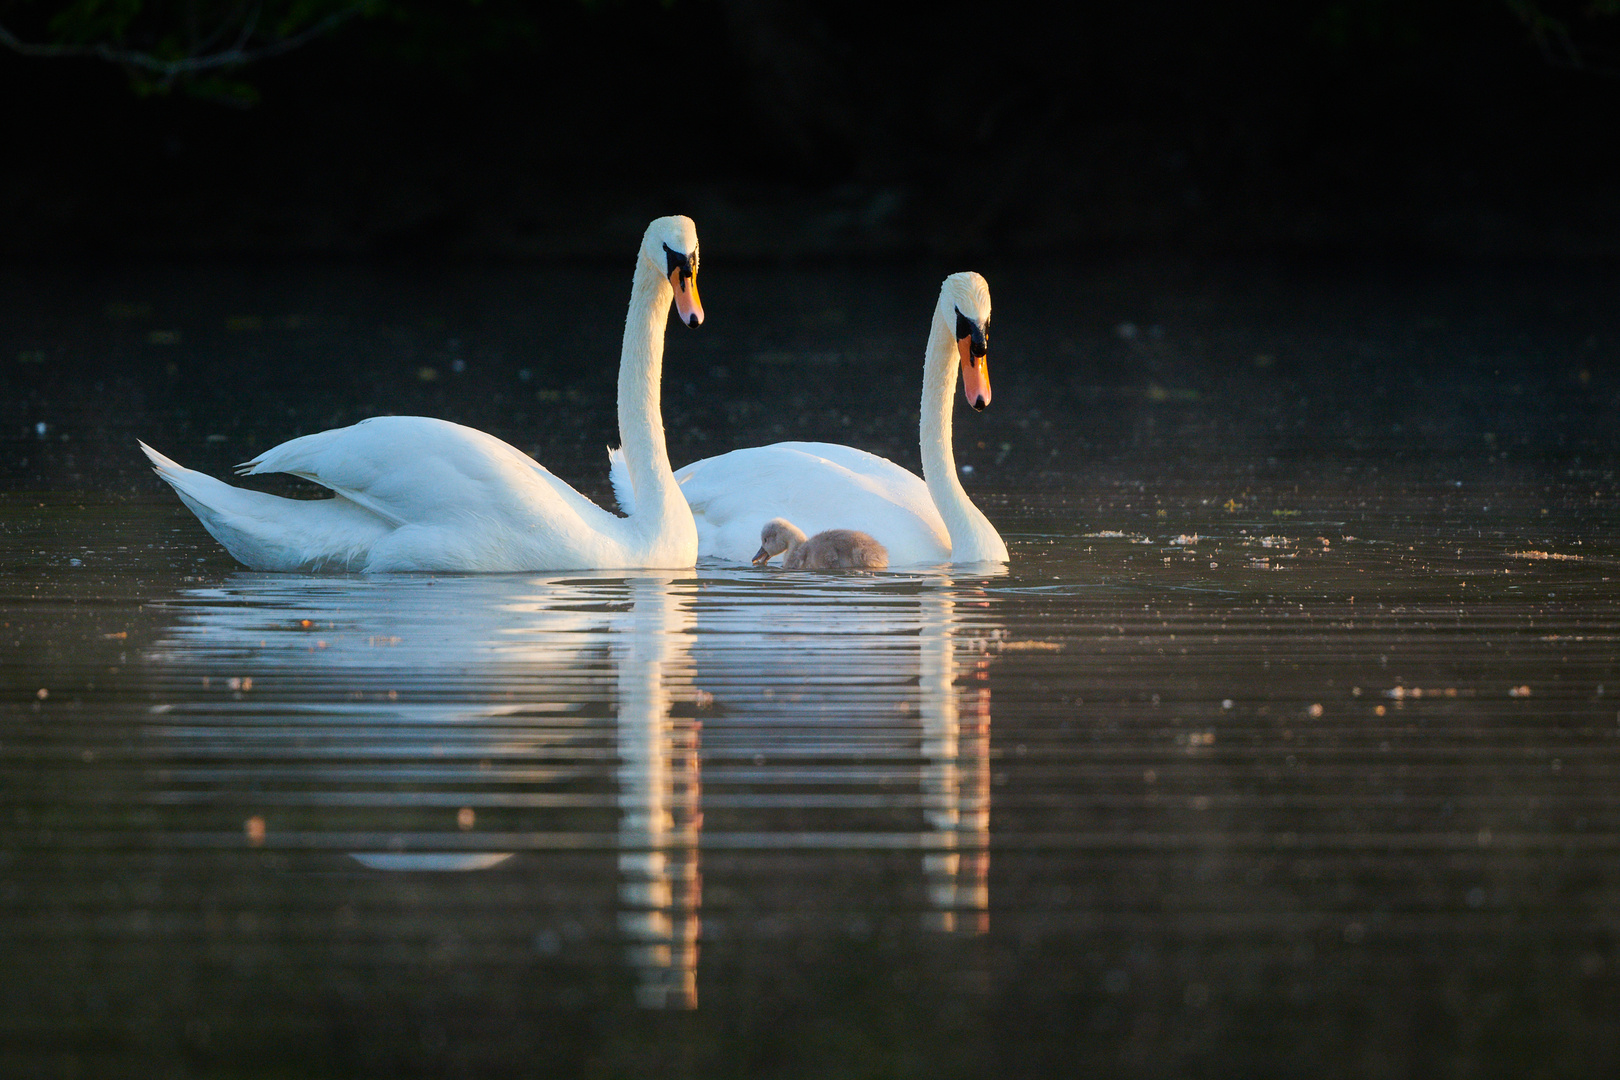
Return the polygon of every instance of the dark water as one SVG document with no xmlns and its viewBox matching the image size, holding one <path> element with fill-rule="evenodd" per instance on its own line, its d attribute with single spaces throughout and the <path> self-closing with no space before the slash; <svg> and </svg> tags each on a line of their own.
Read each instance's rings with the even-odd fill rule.
<svg viewBox="0 0 1620 1080">
<path fill-rule="evenodd" d="M 497 430 L 603 498 L 619 273 L 366 276 L 357 271 L 110 271 L 11 278 L 0 599 L 0 1074 L 24 1076 L 1606 1076 L 1620 1060 L 1620 602 L 1612 288 L 1583 275 L 1292 276 L 1273 270 L 1120 267 L 1062 278 L 1049 269 L 986 271 L 997 297 L 996 404 L 955 421 L 969 485 L 1013 549 L 1006 573 L 805 575 L 708 566 L 677 574 L 305 577 L 238 570 L 135 458 L 133 436 L 216 473 L 277 439 L 378 411 L 432 412 Z M 784 435 L 852 441 L 914 464 L 915 382 L 935 275 L 710 271 L 710 326 L 671 338 L 667 411 L 675 460 Z"/>
</svg>

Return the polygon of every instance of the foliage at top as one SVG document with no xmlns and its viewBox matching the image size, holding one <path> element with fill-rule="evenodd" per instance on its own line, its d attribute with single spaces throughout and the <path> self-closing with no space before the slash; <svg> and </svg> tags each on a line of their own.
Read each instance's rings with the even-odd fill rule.
<svg viewBox="0 0 1620 1080">
<path fill-rule="evenodd" d="M 164 93 L 178 87 L 195 94 L 245 106 L 258 99 L 255 89 L 236 74 L 244 67 L 332 35 L 350 23 L 362 20 L 394 29 L 399 51 L 415 62 L 461 59 L 543 39 L 547 18 L 557 8 L 590 9 L 602 6 L 601 0 L 553 0 L 549 3 L 525 3 L 520 0 L 457 0 L 447 3 L 424 0 L 0 0 L 0 44 L 24 55 L 43 58 L 90 57 L 123 66 L 139 94 Z"/>
</svg>

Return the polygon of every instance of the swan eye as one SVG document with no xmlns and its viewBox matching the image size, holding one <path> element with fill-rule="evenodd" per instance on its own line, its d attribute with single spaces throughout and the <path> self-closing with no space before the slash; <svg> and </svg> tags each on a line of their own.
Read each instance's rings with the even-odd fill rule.
<svg viewBox="0 0 1620 1080">
<path fill-rule="evenodd" d="M 690 259 L 684 254 L 679 253 L 671 249 L 667 243 L 663 245 L 666 255 L 666 274 L 673 274 L 678 269 L 682 272 L 682 280 L 689 280 L 696 274 L 696 266 L 695 259 Z"/>
<path fill-rule="evenodd" d="M 981 329 L 978 325 L 968 318 L 957 307 L 956 312 L 957 319 L 956 334 L 956 340 L 971 339 L 971 355 L 975 357 L 984 357 L 987 353 L 987 329 Z"/>
</svg>

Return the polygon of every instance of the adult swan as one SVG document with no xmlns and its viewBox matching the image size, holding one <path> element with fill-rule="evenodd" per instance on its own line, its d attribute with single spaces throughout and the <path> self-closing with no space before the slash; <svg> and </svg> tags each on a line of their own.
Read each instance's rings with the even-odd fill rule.
<svg viewBox="0 0 1620 1080">
<path fill-rule="evenodd" d="M 602 509 L 513 446 L 476 429 L 426 417 L 379 417 L 285 442 L 237 468 L 239 474 L 283 472 L 306 478 L 332 490 L 333 499 L 294 500 L 234 487 L 177 464 L 142 443 L 157 472 L 235 558 L 257 570 L 494 571 L 691 567 L 699 543 L 692 516 L 670 470 L 660 410 L 660 385 L 665 325 L 672 298 L 683 323 L 696 327 L 704 318 L 695 283 L 699 260 L 696 230 L 688 217 L 674 216 L 652 221 L 640 246 L 622 347 L 618 385 L 618 414 L 623 456 L 637 511 L 622 519 Z"/>
<path fill-rule="evenodd" d="M 945 278 L 933 317 L 926 354 L 920 413 L 920 450 L 925 480 L 884 458 L 847 446 L 815 442 L 786 442 L 738 450 L 692 463 L 675 474 L 697 520 L 699 554 L 747 564 L 758 549 L 761 528 L 774 518 L 786 518 L 810 535 L 833 528 L 866 532 L 888 549 L 890 566 L 949 563 L 1007 562 L 1007 546 L 985 516 L 969 499 L 958 478 L 951 446 L 953 391 L 958 367 L 967 401 L 977 411 L 989 405 L 991 393 L 987 367 L 987 341 L 991 307 L 988 285 L 980 274 L 965 271 Z M 623 462 L 614 454 L 613 473 L 621 504 L 627 508 Z"/>
</svg>

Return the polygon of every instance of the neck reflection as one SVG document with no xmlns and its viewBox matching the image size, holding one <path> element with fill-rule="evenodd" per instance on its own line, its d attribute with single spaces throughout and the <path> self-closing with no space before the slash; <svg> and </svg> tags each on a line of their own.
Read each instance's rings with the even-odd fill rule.
<svg viewBox="0 0 1620 1080">
<path fill-rule="evenodd" d="M 933 907 L 928 922 L 942 932 L 965 931 L 982 934 L 989 930 L 990 690 L 987 680 L 988 660 L 982 656 L 964 664 L 957 659 L 956 600 L 946 587 L 920 597 L 921 631 L 919 642 L 919 711 L 922 727 L 924 816 L 930 828 L 933 850 L 924 856 L 923 866 Z M 956 686 L 963 666 L 974 677 L 966 687 Z"/>
<path fill-rule="evenodd" d="M 628 958 L 638 975 L 637 1001 L 649 1008 L 694 1008 L 697 1004 L 697 968 L 701 887 L 698 850 L 702 824 L 698 729 L 694 719 L 674 719 L 671 706 L 694 699 L 690 642 L 694 619 L 686 598 L 671 589 L 668 577 L 631 580 L 631 611 L 612 643 L 618 686 L 617 730 L 619 929 L 629 941 Z"/>
</svg>

